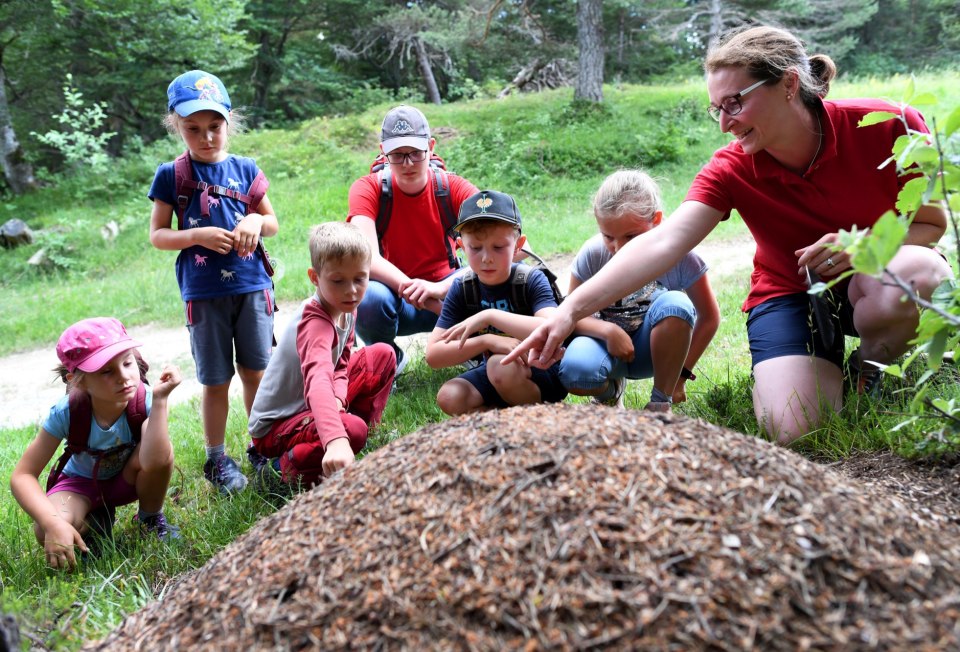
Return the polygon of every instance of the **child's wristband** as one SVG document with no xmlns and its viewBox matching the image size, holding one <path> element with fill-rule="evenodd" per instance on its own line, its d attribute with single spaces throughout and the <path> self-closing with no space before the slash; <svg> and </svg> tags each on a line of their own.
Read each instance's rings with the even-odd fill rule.
<svg viewBox="0 0 960 652">
<path fill-rule="evenodd" d="M 696 376 L 691 370 L 686 367 L 683 367 L 680 374 L 680 377 L 686 380 L 696 380 Z"/>
</svg>

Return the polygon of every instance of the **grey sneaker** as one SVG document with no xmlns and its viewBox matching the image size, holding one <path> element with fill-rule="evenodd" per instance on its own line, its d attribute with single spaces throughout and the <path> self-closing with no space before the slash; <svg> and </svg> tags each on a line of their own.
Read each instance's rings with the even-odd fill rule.
<svg viewBox="0 0 960 652">
<path fill-rule="evenodd" d="M 668 401 L 658 402 L 660 401 L 650 401 L 645 405 L 644 409 L 649 411 L 668 414 L 672 413 L 672 403 Z"/>
<path fill-rule="evenodd" d="M 247 479 L 242 473 L 238 464 L 226 454 L 215 460 L 207 460 L 204 465 L 203 470 L 205 478 L 218 488 L 219 492 L 226 495 L 239 492 L 247 486 Z"/>
<path fill-rule="evenodd" d="M 142 536 L 154 535 L 161 541 L 165 543 L 172 543 L 181 539 L 180 528 L 169 523 L 162 512 L 156 515 L 140 521 L 139 515 L 134 515 L 134 520 L 138 522 Z"/>
<path fill-rule="evenodd" d="M 624 396 L 626 385 L 626 377 L 622 378 L 609 379 L 614 385 L 614 392 L 612 396 L 606 399 L 599 399 L 593 396 L 590 403 L 619 408 L 624 408 Z"/>
</svg>

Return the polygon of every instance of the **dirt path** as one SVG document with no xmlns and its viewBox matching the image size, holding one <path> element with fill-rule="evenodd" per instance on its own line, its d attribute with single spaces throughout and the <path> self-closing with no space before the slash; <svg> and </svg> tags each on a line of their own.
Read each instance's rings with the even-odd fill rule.
<svg viewBox="0 0 960 652">
<path fill-rule="evenodd" d="M 63 393 L 64 387 L 52 371 L 58 362 L 54 349 L 55 342 L 46 347 L 0 357 L 0 403 L 3 407 L 0 416 L 0 428 L 17 427 L 38 424 Z M 180 366 L 184 380 L 171 396 L 171 404 L 181 403 L 199 395 L 200 385 L 196 382 L 194 365 L 190 351 L 189 338 L 184 326 L 168 327 L 154 325 L 131 327 L 131 336 L 143 343 L 142 354 L 153 366 L 151 373 L 153 378 L 163 364 L 172 363 Z M 712 280 L 730 274 L 742 274 L 750 268 L 754 246 L 752 239 L 747 236 L 737 239 L 703 243 L 696 251 L 710 264 Z M 547 262 L 551 269 L 558 273 L 560 287 L 565 290 L 568 282 L 569 268 L 573 255 L 548 257 Z M 288 304 L 281 303 L 276 319 L 276 332 L 281 332 L 299 303 L 292 302 Z M 424 342 L 423 335 L 399 339 L 402 346 Z M 234 382 L 232 390 L 239 393 L 239 382 Z"/>
</svg>

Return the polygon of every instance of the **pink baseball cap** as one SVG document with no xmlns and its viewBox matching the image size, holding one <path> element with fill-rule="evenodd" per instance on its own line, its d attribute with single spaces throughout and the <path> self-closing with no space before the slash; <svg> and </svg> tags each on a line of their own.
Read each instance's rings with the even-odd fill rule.
<svg viewBox="0 0 960 652">
<path fill-rule="evenodd" d="M 85 372 L 96 372 L 118 354 L 143 345 L 129 337 L 122 323 L 116 319 L 99 317 L 82 320 L 68 327 L 60 337 L 57 346 L 57 356 L 71 374 L 78 369 Z"/>
</svg>

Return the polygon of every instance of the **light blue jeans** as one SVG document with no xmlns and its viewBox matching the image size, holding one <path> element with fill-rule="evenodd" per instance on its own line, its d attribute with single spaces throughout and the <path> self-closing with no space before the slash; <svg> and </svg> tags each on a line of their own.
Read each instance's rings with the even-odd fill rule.
<svg viewBox="0 0 960 652">
<path fill-rule="evenodd" d="M 366 345 L 381 342 L 388 343 L 397 348 L 394 341 L 398 335 L 404 336 L 422 332 L 431 332 L 434 328 L 439 316 L 430 310 L 418 309 L 403 299 L 384 284 L 370 280 L 366 293 L 357 310 L 357 318 L 356 331 Z"/>
<path fill-rule="evenodd" d="M 660 294 L 652 303 L 644 319 L 642 326 L 633 333 L 632 337 L 635 353 L 633 361 L 629 364 L 609 354 L 605 341 L 586 336 L 575 337 L 568 346 L 560 362 L 559 372 L 561 381 L 568 390 L 593 390 L 601 388 L 612 378 L 625 378 L 636 379 L 653 377 L 653 366 L 650 343 L 652 329 L 666 317 L 679 317 L 693 327 L 696 319 L 696 311 L 687 294 L 681 291 L 667 291 Z"/>
</svg>

